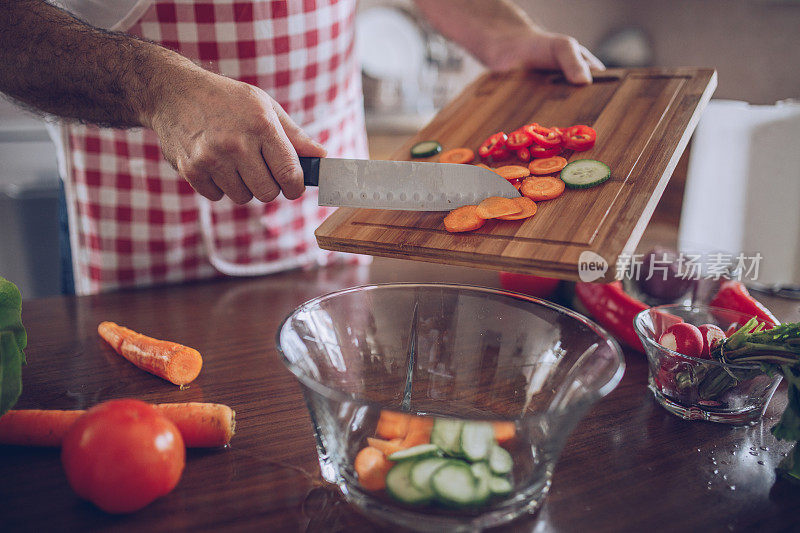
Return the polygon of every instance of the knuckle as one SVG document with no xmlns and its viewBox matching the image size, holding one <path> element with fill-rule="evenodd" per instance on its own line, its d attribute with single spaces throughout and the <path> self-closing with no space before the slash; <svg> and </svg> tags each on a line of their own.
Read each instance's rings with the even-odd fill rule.
<svg viewBox="0 0 800 533">
<path fill-rule="evenodd" d="M 291 160 L 283 160 L 269 167 L 275 179 L 281 184 L 291 183 L 299 178 L 302 179 L 302 170 L 298 164 Z"/>
<path fill-rule="evenodd" d="M 270 202 L 277 198 L 280 193 L 280 189 L 273 181 L 272 183 L 266 184 L 256 193 L 255 192 L 255 197 L 260 201 L 266 203 Z"/>
</svg>

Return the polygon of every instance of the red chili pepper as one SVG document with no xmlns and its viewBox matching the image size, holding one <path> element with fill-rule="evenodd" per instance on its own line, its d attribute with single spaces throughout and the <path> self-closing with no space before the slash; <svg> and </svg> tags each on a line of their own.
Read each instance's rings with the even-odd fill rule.
<svg viewBox="0 0 800 533">
<path fill-rule="evenodd" d="M 631 347 L 639 351 L 644 351 L 640 340 L 636 334 L 633 325 L 634 317 L 640 312 L 649 308 L 649 306 L 625 293 L 620 281 L 615 281 L 607 284 L 595 283 L 577 282 L 575 286 L 575 294 L 591 317 L 610 332 L 616 338 Z"/>
<path fill-rule="evenodd" d="M 536 123 L 532 123 L 523 127 L 523 130 L 531 136 L 533 142 L 545 148 L 551 148 L 559 146 L 562 144 L 562 138 L 560 134 L 553 129 L 544 127 Z"/>
<path fill-rule="evenodd" d="M 532 158 L 545 158 L 554 156 L 559 154 L 562 150 L 561 146 L 557 146 L 550 148 L 545 148 L 537 144 L 533 144 L 528 149 Z"/>
<path fill-rule="evenodd" d="M 511 151 L 504 147 L 494 151 L 489 158 L 492 162 L 496 162 L 503 161 L 507 159 L 511 156 Z"/>
<path fill-rule="evenodd" d="M 516 154 L 517 158 L 521 160 L 522 162 L 526 162 L 530 161 L 531 157 L 530 152 L 527 148 L 522 148 L 517 150 L 516 149 Z"/>
<path fill-rule="evenodd" d="M 569 127 L 564 134 L 564 148 L 571 149 L 577 151 L 582 151 L 587 150 L 593 147 L 595 143 L 597 135 L 595 130 L 589 126 L 581 125 Z"/>
<path fill-rule="evenodd" d="M 480 146 L 478 150 L 479 155 L 485 158 L 494 155 L 499 151 L 504 150 L 506 145 L 507 136 L 504 132 L 500 131 L 487 138 Z"/>
<path fill-rule="evenodd" d="M 749 316 L 754 316 L 759 320 L 765 322 L 765 329 L 770 329 L 776 325 L 781 324 L 778 320 L 765 306 L 751 296 L 745 285 L 738 281 L 730 280 L 722 283 L 717 293 L 711 301 L 710 305 L 743 313 Z"/>
<path fill-rule="evenodd" d="M 506 142 L 506 147 L 513 150 L 525 148 L 531 145 L 534 141 L 533 136 L 522 129 L 518 129 L 508 135 L 508 138 Z"/>
</svg>

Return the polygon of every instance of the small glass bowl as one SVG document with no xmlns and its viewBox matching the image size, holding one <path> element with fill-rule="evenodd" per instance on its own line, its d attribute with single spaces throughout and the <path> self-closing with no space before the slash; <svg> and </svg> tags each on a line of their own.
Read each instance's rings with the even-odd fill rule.
<svg viewBox="0 0 800 533">
<path fill-rule="evenodd" d="M 741 325 L 749 320 L 749 316 L 739 312 L 703 305 L 663 305 L 640 312 L 634 319 L 634 328 L 641 340 L 647 354 L 649 367 L 649 387 L 658 403 L 675 415 L 688 420 L 702 420 L 737 425 L 752 425 L 760 419 L 782 378 L 779 373 L 773 376 L 765 375 L 758 364 L 725 364 L 719 361 L 689 357 L 664 347 L 657 342 L 660 335 L 680 318 L 693 325 L 714 324 L 726 332 L 731 325 Z"/>
<path fill-rule="evenodd" d="M 313 425 L 322 477 L 338 485 L 346 499 L 374 520 L 422 531 L 473 531 L 502 524 L 539 508 L 548 491 L 555 464 L 569 434 L 592 405 L 616 387 L 624 373 L 624 359 L 617 343 L 600 327 L 575 312 L 536 298 L 502 290 L 458 285 L 401 283 L 358 287 L 333 293 L 304 303 L 288 316 L 277 332 L 277 347 L 285 365 L 299 380 Z M 511 493 L 475 507 L 454 509 L 438 505 L 416 506 L 402 504 L 381 490 L 369 490 L 360 483 L 353 462 L 371 437 L 376 437 L 379 421 L 386 411 L 406 414 L 419 419 L 453 419 L 478 422 L 499 421 L 514 427 L 514 436 L 503 445 L 513 459 Z"/>
</svg>

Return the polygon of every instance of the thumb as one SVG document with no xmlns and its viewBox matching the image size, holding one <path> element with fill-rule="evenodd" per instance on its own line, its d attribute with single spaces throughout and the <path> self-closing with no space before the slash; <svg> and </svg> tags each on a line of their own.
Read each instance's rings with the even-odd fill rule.
<svg viewBox="0 0 800 533">
<path fill-rule="evenodd" d="M 298 126 L 294 121 L 278 103 L 273 101 L 273 106 L 281 124 L 286 134 L 299 156 L 310 157 L 325 157 L 328 151 L 320 144 L 315 141 Z"/>
</svg>

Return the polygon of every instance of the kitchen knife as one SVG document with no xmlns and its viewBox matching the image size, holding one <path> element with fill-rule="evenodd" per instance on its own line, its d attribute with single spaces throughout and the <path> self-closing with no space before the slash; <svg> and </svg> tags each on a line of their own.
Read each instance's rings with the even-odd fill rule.
<svg viewBox="0 0 800 533">
<path fill-rule="evenodd" d="M 448 211 L 464 205 L 475 204 L 491 196 L 518 197 L 519 193 L 511 183 L 493 172 L 474 165 L 399 161 L 365 160 L 299 157 L 304 173 L 305 186 L 319 186 L 319 206 L 341 206 L 376 209 L 428 211 Z"/>
</svg>

